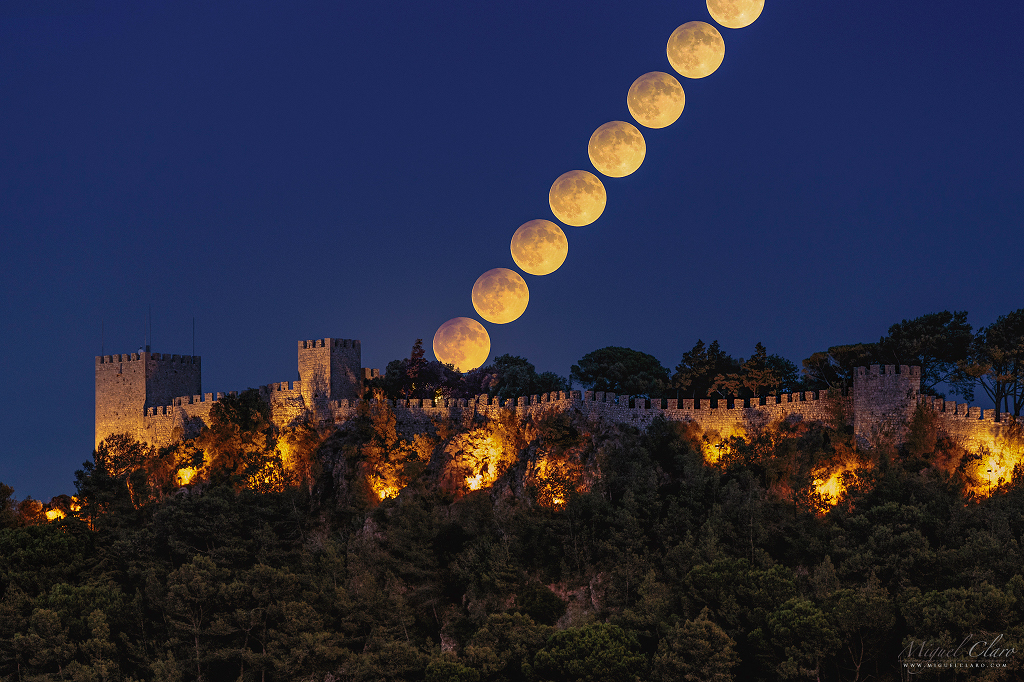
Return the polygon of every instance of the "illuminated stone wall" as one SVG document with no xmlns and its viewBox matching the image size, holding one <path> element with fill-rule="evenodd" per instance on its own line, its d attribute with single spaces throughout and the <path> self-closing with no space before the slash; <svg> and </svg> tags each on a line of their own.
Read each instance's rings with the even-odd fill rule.
<svg viewBox="0 0 1024 682">
<path fill-rule="evenodd" d="M 854 430 L 859 443 L 866 447 L 879 438 L 890 438 L 897 442 L 903 442 L 905 426 L 913 413 L 920 390 L 920 367 L 871 365 L 870 367 L 859 367 L 854 370 L 853 400 Z"/>
<path fill-rule="evenodd" d="M 966 404 L 958 404 L 954 401 L 947 401 L 930 396 L 919 396 L 917 401 L 934 410 L 938 415 L 939 428 L 952 438 L 956 442 L 971 452 L 976 452 L 982 447 L 990 448 L 999 438 L 1005 425 L 1015 418 L 1009 413 L 1002 413 L 996 422 L 996 409 L 983 410 L 979 407 L 972 407 Z"/>
<path fill-rule="evenodd" d="M 741 433 L 761 427 L 779 419 L 792 418 L 829 423 L 850 409 L 851 399 L 837 396 L 829 397 L 827 391 L 800 393 L 733 401 L 721 400 L 712 408 L 710 400 L 645 399 L 611 393 L 569 391 L 503 400 L 482 395 L 473 400 L 409 400 L 387 401 L 395 412 L 399 429 L 408 434 L 427 431 L 434 421 L 453 419 L 468 426 L 477 415 L 493 418 L 506 410 L 521 418 L 551 412 L 577 411 L 589 419 L 629 424 L 644 429 L 660 414 L 670 421 L 693 421 L 706 431 L 714 430 L 725 436 Z M 338 401 L 331 404 L 334 421 L 342 423 L 354 416 L 358 401 Z"/>
<path fill-rule="evenodd" d="M 100 356 L 95 357 L 95 444 L 113 433 L 127 433 L 142 440 L 146 440 L 144 418 L 147 408 L 173 403 L 176 396 L 201 393 L 201 361 L 199 356 L 182 356 L 149 352 L 148 346 L 143 352 Z"/>
<path fill-rule="evenodd" d="M 326 338 L 313 340 L 303 340 L 298 342 L 298 362 L 299 378 L 302 383 L 303 397 L 307 404 L 313 405 L 316 393 L 323 400 L 355 399 L 360 397 L 362 384 L 363 373 L 361 365 L 361 345 L 359 340 Z"/>
<path fill-rule="evenodd" d="M 906 424 L 919 401 L 939 412 L 941 427 L 970 450 L 989 445 L 1002 429 L 993 411 L 920 396 L 920 368 L 914 367 L 875 366 L 855 369 L 852 396 L 830 395 L 826 390 L 741 400 L 707 400 L 646 399 L 601 392 L 560 392 L 502 400 L 483 395 L 471 400 L 410 400 L 388 401 L 396 413 L 399 429 L 407 435 L 427 432 L 435 422 L 450 420 L 469 426 L 477 416 L 492 417 L 509 412 L 520 418 L 550 412 L 576 411 L 589 419 L 623 423 L 645 429 L 659 414 L 672 421 L 690 421 L 724 436 L 739 435 L 784 418 L 827 423 L 852 418 L 859 443 L 866 446 L 881 434 L 891 434 L 897 442 L 903 440 Z M 159 447 L 196 432 L 209 421 L 210 409 L 224 394 L 200 394 L 200 357 L 143 353 L 96 357 L 96 443 L 111 433 L 127 433 Z M 260 395 L 270 405 L 273 422 L 281 428 L 312 411 L 317 418 L 343 424 L 355 415 L 363 380 L 379 375 L 379 371 L 361 368 L 359 340 L 327 339 L 299 342 L 298 362 L 300 375 L 330 388 L 322 410 L 316 410 L 308 381 L 281 382 L 259 387 Z"/>
</svg>

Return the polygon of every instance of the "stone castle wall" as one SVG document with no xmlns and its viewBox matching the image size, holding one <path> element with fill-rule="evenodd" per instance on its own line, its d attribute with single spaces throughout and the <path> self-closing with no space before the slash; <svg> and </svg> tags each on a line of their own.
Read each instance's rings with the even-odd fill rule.
<svg viewBox="0 0 1024 682">
<path fill-rule="evenodd" d="M 201 360 L 199 356 L 182 356 L 149 352 L 148 346 L 145 351 L 138 353 L 97 356 L 95 360 L 95 414 L 96 418 L 95 441 L 98 446 L 101 439 L 112 433 L 128 433 L 143 441 L 145 432 L 144 418 L 146 411 L 153 407 L 172 403 L 178 396 L 201 393 Z"/>
<path fill-rule="evenodd" d="M 589 419 L 629 424 L 645 430 L 659 414 L 669 421 L 693 421 L 706 431 L 713 430 L 727 436 L 759 428 L 777 420 L 792 418 L 829 423 L 852 405 L 850 398 L 836 395 L 831 397 L 825 390 L 748 399 L 719 400 L 714 408 L 709 399 L 649 399 L 611 393 L 587 391 L 558 392 L 504 400 L 483 394 L 472 400 L 410 400 L 386 401 L 395 413 L 399 429 L 406 434 L 422 432 L 428 429 L 435 420 L 454 420 L 468 426 L 477 415 L 493 418 L 502 413 L 510 413 L 521 419 L 550 412 L 578 411 Z M 359 401 L 332 401 L 331 413 L 335 423 L 343 423 L 355 415 Z"/>
<path fill-rule="evenodd" d="M 983 447 L 991 447 L 999 439 L 1008 423 L 1015 418 L 1009 413 L 1002 413 L 996 421 L 997 411 L 993 409 L 982 410 L 981 408 L 929 396 L 918 396 L 917 402 L 936 412 L 940 429 L 969 451 L 976 452 Z"/>
<path fill-rule="evenodd" d="M 854 431 L 861 445 L 868 445 L 880 436 L 890 436 L 901 442 L 903 434 L 903 429 L 913 413 L 917 398 L 920 394 L 920 367 L 873 365 L 869 367 L 854 368 L 853 405 Z"/>
<path fill-rule="evenodd" d="M 938 412 L 941 428 L 970 449 L 991 444 L 1003 427 L 995 419 L 995 412 L 920 395 L 920 367 L 875 366 L 856 368 L 851 397 L 820 391 L 736 400 L 650 399 L 599 392 L 560 392 L 503 400 L 483 395 L 471 400 L 409 400 L 387 401 L 396 413 L 399 429 L 407 435 L 428 431 L 437 420 L 453 420 L 469 426 L 477 416 L 492 417 L 510 413 L 519 418 L 555 411 L 577 411 L 589 419 L 598 419 L 645 428 L 659 415 L 671 421 L 695 422 L 706 431 L 714 430 L 725 436 L 744 433 L 785 418 L 827 423 L 852 417 L 858 442 L 870 446 L 880 434 L 891 434 L 898 441 L 904 437 L 906 425 L 919 402 Z M 167 445 L 178 438 L 194 434 L 209 421 L 212 407 L 224 394 L 200 393 L 200 357 L 145 353 L 96 357 L 96 443 L 112 433 L 126 433 L 156 446 Z M 268 384 L 257 389 L 271 408 L 272 421 L 281 428 L 308 413 L 341 425 L 355 415 L 363 381 L 379 375 L 379 371 L 359 367 L 361 357 L 359 340 L 327 339 L 299 342 L 298 361 L 301 380 Z M 196 389 L 172 397 L 168 394 L 183 387 Z"/>
<path fill-rule="evenodd" d="M 355 399 L 360 398 L 363 374 L 361 366 L 361 345 L 359 340 L 326 338 L 313 340 L 303 340 L 298 342 L 298 364 L 299 376 L 303 389 L 303 397 L 307 404 L 313 405 L 318 399 Z"/>
</svg>

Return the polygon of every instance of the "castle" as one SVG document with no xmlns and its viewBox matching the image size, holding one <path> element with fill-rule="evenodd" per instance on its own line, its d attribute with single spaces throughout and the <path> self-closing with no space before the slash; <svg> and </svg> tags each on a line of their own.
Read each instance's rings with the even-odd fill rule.
<svg viewBox="0 0 1024 682">
<path fill-rule="evenodd" d="M 996 419 L 996 412 L 920 395 L 920 367 L 873 366 L 855 368 L 853 391 L 850 396 L 832 395 L 824 390 L 733 400 L 685 399 L 650 399 L 590 391 L 557 392 L 504 400 L 483 395 L 474 399 L 389 401 L 404 433 L 422 431 L 439 419 L 457 420 L 469 426 L 477 415 L 494 416 L 505 409 L 520 417 L 550 411 L 577 410 L 588 418 L 599 418 L 646 428 L 658 414 L 672 421 L 691 421 L 724 435 L 744 433 L 780 419 L 792 418 L 829 423 L 838 413 L 852 419 L 857 440 L 867 447 L 881 434 L 890 434 L 898 440 L 917 405 L 922 403 L 937 413 L 942 428 L 971 451 L 994 442 L 1011 415 Z M 96 404 L 95 445 L 110 435 L 123 433 L 159 447 L 196 432 L 210 417 L 210 409 L 224 394 L 202 393 L 200 356 L 152 354 L 148 346 L 139 353 L 96 356 Z M 270 407 L 272 422 L 281 427 L 309 412 L 340 425 L 354 416 L 366 380 L 379 375 L 379 370 L 361 368 L 361 348 L 359 340 L 327 338 L 298 341 L 298 381 L 275 383 L 259 387 L 260 396 Z"/>
</svg>

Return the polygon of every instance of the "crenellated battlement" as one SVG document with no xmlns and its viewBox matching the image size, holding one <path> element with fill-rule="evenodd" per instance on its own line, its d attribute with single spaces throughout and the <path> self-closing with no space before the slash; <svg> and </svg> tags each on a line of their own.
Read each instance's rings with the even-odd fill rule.
<svg viewBox="0 0 1024 682">
<path fill-rule="evenodd" d="M 781 419 L 829 422 L 841 414 L 852 415 L 858 442 L 868 446 L 879 433 L 893 434 L 899 440 L 917 404 L 925 404 L 939 414 L 945 429 L 968 442 L 982 443 L 1002 426 L 994 411 L 920 395 L 920 367 L 876 365 L 855 368 L 852 394 L 847 396 L 823 390 L 744 398 L 652 398 L 597 391 L 560 391 L 504 399 L 483 394 L 467 399 L 402 399 L 388 402 L 404 432 L 421 432 L 443 418 L 468 423 L 479 416 L 490 417 L 511 413 L 520 418 L 573 410 L 589 419 L 631 424 L 644 429 L 659 416 L 672 421 L 693 421 L 705 429 L 736 435 Z M 201 360 L 199 356 L 152 353 L 145 352 L 96 356 L 97 442 L 111 433 L 127 433 L 161 446 L 209 421 L 212 406 L 231 393 L 201 393 Z M 380 370 L 361 367 L 361 345 L 358 340 L 329 338 L 298 341 L 299 380 L 260 385 L 259 394 L 269 406 L 274 423 L 281 427 L 312 414 L 318 420 L 343 424 L 356 415 L 365 382 L 380 376 Z"/>
<path fill-rule="evenodd" d="M 226 396 L 238 396 L 237 390 L 226 393 L 221 392 L 213 393 L 207 393 L 199 395 L 183 396 L 173 398 L 169 404 L 157 406 L 147 407 L 144 413 L 146 417 L 170 414 L 173 414 L 176 407 L 183 407 L 191 405 L 201 405 L 206 404 L 212 406 L 212 404 L 221 400 Z"/>
<path fill-rule="evenodd" d="M 895 365 L 872 365 L 868 367 L 855 367 L 853 376 L 867 378 L 867 377 L 900 376 L 914 378 L 919 380 L 921 375 L 921 368 L 917 366 Z"/>
<path fill-rule="evenodd" d="M 95 356 L 95 363 L 97 366 L 104 365 L 111 365 L 115 363 L 120 363 L 146 361 L 161 363 L 175 363 L 187 365 L 201 365 L 201 356 L 153 353 L 147 352 L 139 353 L 135 353 L 107 355 L 101 356 Z"/>
<path fill-rule="evenodd" d="M 325 339 L 305 340 L 299 340 L 299 349 L 328 348 L 339 348 L 360 349 L 360 340 L 348 339 L 324 338 Z"/>
<path fill-rule="evenodd" d="M 983 409 L 978 406 L 972 406 L 968 404 L 945 400 L 931 396 L 919 396 L 917 402 L 926 406 L 941 414 L 946 419 L 986 422 L 993 424 L 1007 422 L 1015 418 L 1008 412 L 997 413 L 996 409 Z"/>
</svg>

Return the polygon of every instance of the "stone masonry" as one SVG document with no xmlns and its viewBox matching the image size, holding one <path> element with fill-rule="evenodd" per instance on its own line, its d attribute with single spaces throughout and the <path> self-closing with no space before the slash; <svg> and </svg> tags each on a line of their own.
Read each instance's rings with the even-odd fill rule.
<svg viewBox="0 0 1024 682">
<path fill-rule="evenodd" d="M 756 430 L 773 421 L 790 418 L 827 423 L 841 415 L 852 419 L 858 442 L 867 447 L 884 433 L 901 441 L 907 421 L 920 401 L 940 414 L 940 426 L 969 446 L 990 442 L 1002 429 L 993 412 L 920 395 L 920 367 L 875 366 L 856 368 L 852 396 L 831 395 L 825 390 L 748 399 L 718 400 L 713 408 L 709 399 L 650 399 L 599 392 L 560 392 L 502 400 L 483 395 L 471 400 L 410 400 L 388 401 L 396 413 L 399 427 L 406 434 L 426 431 L 435 420 L 453 420 L 469 425 L 477 415 L 492 416 L 508 411 L 521 418 L 552 411 L 577 411 L 591 419 L 601 419 L 646 428 L 658 414 L 672 421 L 691 421 L 725 436 Z M 210 409 L 225 394 L 201 393 L 200 357 L 152 354 L 148 349 L 142 353 L 96 357 L 96 444 L 113 433 L 126 433 L 158 447 L 191 433 L 209 421 Z M 258 388 L 278 426 L 284 426 L 308 412 L 340 424 L 354 417 L 365 380 L 379 375 L 379 370 L 362 368 L 360 341 L 327 338 L 298 341 L 299 381 L 274 383 Z"/>
</svg>

